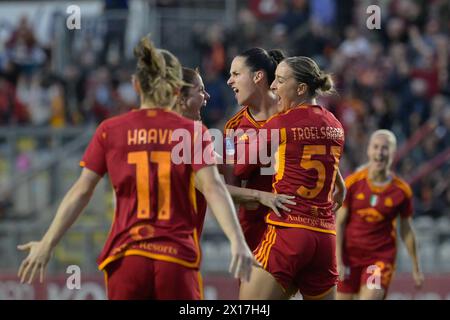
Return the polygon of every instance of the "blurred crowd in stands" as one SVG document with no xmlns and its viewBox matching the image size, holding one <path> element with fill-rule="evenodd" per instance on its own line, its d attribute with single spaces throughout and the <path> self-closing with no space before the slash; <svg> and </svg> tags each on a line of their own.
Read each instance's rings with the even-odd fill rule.
<svg viewBox="0 0 450 320">
<path fill-rule="evenodd" d="M 334 74 L 339 95 L 324 98 L 321 102 L 334 112 L 346 129 L 345 155 L 341 163 L 341 169 L 346 175 L 364 162 L 368 137 L 374 129 L 384 128 L 393 130 L 398 137 L 399 153 L 395 170 L 413 185 L 417 215 L 450 216 L 450 134 L 449 37 L 450 5 L 448 0 L 394 0 L 390 1 L 340 0 L 250 0 L 237 2 L 236 23 L 230 27 L 218 23 L 208 24 L 201 21 L 192 24 L 191 36 L 200 59 L 198 64 L 211 98 L 202 115 L 207 126 L 222 128 L 224 123 L 237 109 L 233 94 L 226 84 L 230 62 L 235 55 L 250 47 L 281 48 L 289 55 L 307 55 L 316 60 L 321 67 Z M 108 23 L 102 45 L 86 42 L 78 45 L 78 49 L 69 48 L 70 60 L 61 72 L 55 72 L 52 66 L 52 49 L 37 42 L 30 22 L 24 17 L 17 25 L 0 29 L 0 126 L 79 126 L 89 123 L 97 123 L 106 118 L 125 112 L 138 104 L 130 81 L 133 70 L 132 55 L 124 50 L 126 19 Z M 370 14 L 365 11 L 373 3 L 381 8 L 381 28 L 372 30 L 367 27 L 366 21 Z M 108 9 L 128 10 L 127 1 L 105 1 Z M 156 1 L 158 7 L 175 8 L 183 4 L 183 0 Z M 201 6 L 202 1 L 186 1 Z"/>
</svg>

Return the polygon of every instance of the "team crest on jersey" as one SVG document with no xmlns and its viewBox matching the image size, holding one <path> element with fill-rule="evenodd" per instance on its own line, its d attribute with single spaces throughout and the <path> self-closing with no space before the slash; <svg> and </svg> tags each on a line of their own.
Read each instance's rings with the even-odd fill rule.
<svg viewBox="0 0 450 320">
<path fill-rule="evenodd" d="M 240 136 L 238 140 L 240 141 L 244 141 L 249 140 L 249 138 L 247 134 L 245 132 L 244 134 Z"/>
<path fill-rule="evenodd" d="M 370 205 L 373 207 L 377 205 L 378 201 L 378 196 L 376 195 L 371 195 L 370 198 Z"/>
</svg>

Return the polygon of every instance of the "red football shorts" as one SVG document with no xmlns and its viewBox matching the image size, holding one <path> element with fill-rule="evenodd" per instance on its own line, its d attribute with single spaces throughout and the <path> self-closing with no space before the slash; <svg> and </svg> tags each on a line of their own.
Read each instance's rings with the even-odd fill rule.
<svg viewBox="0 0 450 320">
<path fill-rule="evenodd" d="M 260 242 L 265 232 L 267 226 L 265 222 L 265 215 L 260 212 L 250 213 L 246 212 L 245 215 L 243 212 L 239 212 L 239 221 L 245 237 L 247 243 L 249 247 L 252 251 L 256 249 Z"/>
<path fill-rule="evenodd" d="M 256 258 L 262 265 L 264 269 L 271 273 L 274 277 L 282 286 L 287 291 L 293 286 L 298 289 L 304 298 L 314 299 L 318 299 L 325 295 L 336 285 L 338 276 L 336 264 L 335 252 L 336 240 L 334 234 L 323 233 L 301 228 L 289 227 L 282 227 L 271 225 L 267 225 L 266 231 L 260 244 L 254 252 Z"/>
<path fill-rule="evenodd" d="M 337 291 L 342 293 L 357 294 L 362 286 L 366 286 L 370 288 L 378 289 L 383 288 L 386 296 L 395 268 L 393 261 L 388 261 L 377 260 L 373 264 L 364 266 L 358 266 L 346 267 L 344 281 L 339 281 L 338 284 Z"/>
<path fill-rule="evenodd" d="M 202 280 L 198 270 L 187 268 L 179 264 L 165 261 L 151 259 L 146 257 L 135 255 L 130 255 L 111 262 L 105 268 L 105 279 L 108 299 L 113 300 L 198 300 L 203 299 Z"/>
</svg>

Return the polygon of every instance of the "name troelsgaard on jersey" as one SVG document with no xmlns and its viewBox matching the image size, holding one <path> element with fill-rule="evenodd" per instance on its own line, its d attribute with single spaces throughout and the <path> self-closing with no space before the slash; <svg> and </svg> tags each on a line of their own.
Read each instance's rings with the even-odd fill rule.
<svg viewBox="0 0 450 320">
<path fill-rule="evenodd" d="M 314 126 L 309 126 L 307 127 L 302 127 L 290 128 L 294 136 L 294 141 L 305 140 L 320 140 L 324 139 L 333 140 L 344 140 L 344 132 L 342 128 L 327 126 L 318 127 Z"/>
</svg>

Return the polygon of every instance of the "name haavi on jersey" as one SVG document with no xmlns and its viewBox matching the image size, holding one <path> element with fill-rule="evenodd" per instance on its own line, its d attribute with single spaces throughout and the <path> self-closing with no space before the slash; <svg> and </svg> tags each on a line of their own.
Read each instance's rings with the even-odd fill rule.
<svg viewBox="0 0 450 320">
<path fill-rule="evenodd" d="M 331 127 L 329 126 L 325 126 L 319 127 L 311 126 L 309 127 L 304 127 L 290 128 L 293 135 L 295 141 L 304 140 L 321 140 L 325 139 L 330 140 L 344 140 L 344 132 L 342 128 Z"/>
<path fill-rule="evenodd" d="M 128 130 L 127 137 L 127 144 L 131 146 L 133 145 L 154 144 L 172 144 L 172 138 L 173 130 L 167 129 L 158 129 L 152 128 L 150 129 L 138 129 Z"/>
</svg>

